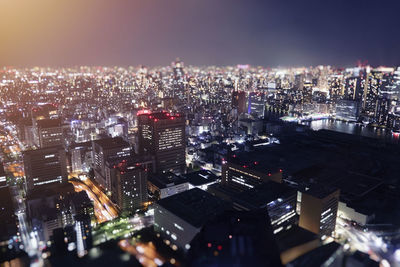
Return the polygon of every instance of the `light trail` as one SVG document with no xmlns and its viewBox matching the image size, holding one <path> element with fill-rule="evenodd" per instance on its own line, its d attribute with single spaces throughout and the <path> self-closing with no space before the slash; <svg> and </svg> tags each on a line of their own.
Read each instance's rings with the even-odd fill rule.
<svg viewBox="0 0 400 267">
<path fill-rule="evenodd" d="M 105 222 L 114 219 L 118 217 L 118 212 L 116 208 L 109 198 L 89 179 L 79 180 L 77 178 L 73 178 L 68 181 L 72 183 L 76 192 L 85 191 L 94 204 L 94 209 L 96 218 L 99 223 Z"/>
</svg>

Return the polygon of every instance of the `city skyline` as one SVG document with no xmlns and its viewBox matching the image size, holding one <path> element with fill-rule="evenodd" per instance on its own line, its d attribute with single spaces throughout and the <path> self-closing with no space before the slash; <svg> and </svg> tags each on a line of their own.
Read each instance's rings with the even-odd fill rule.
<svg viewBox="0 0 400 267">
<path fill-rule="evenodd" d="M 0 266 L 60 267 L 65 266 L 209 267 L 214 266 L 315 267 L 343 267 L 366 266 L 400 267 L 400 42 L 398 13 L 400 0 L 342 0 L 128 0 L 0 0 Z"/>
<path fill-rule="evenodd" d="M 241 64 L 261 65 L 266 67 L 331 65 L 341 67 L 356 65 L 358 61 L 367 62 L 372 65 L 399 65 L 400 57 L 397 51 L 400 37 L 395 33 L 400 24 L 396 17 L 396 12 L 400 7 L 398 1 L 385 0 L 378 3 L 371 1 L 318 1 L 310 0 L 298 2 L 278 1 L 230 1 L 226 0 L 214 1 L 181 1 L 177 0 L 161 1 L 54 1 L 42 0 L 34 1 L 2 1 L 0 11 L 0 33 L 2 40 L 0 47 L 0 66 L 73 66 L 80 65 L 125 66 L 138 65 L 155 66 L 166 65 L 178 56 L 192 65 L 214 65 L 221 66 Z"/>
</svg>

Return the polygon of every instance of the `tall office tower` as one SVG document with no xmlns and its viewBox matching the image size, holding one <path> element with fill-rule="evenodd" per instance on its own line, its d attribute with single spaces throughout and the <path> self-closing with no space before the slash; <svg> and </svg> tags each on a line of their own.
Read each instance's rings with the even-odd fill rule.
<svg viewBox="0 0 400 267">
<path fill-rule="evenodd" d="M 237 190 L 242 191 L 253 188 L 256 186 L 269 181 L 274 181 L 280 183 L 282 182 L 282 170 L 269 160 L 267 159 L 268 155 L 258 152 L 251 152 L 249 153 L 244 153 L 240 155 L 234 155 L 226 161 L 223 161 L 222 170 L 222 183 Z"/>
<path fill-rule="evenodd" d="M 330 98 L 334 100 L 335 101 L 341 98 L 344 94 L 343 76 L 341 75 L 331 75 L 329 79 L 329 92 Z"/>
<path fill-rule="evenodd" d="M 359 113 L 360 109 L 358 101 L 348 100 L 339 100 L 336 104 L 336 118 L 339 119 L 349 121 L 357 121 L 359 117 Z"/>
<path fill-rule="evenodd" d="M 255 187 L 255 188 L 244 191 L 234 195 L 231 197 L 233 209 L 241 211 L 260 210 L 266 210 L 271 220 L 271 225 L 273 229 L 273 233 L 276 234 L 284 230 L 288 229 L 297 224 L 298 220 L 296 212 L 296 204 L 297 190 L 294 189 L 282 183 L 277 183 L 271 181 Z"/>
<path fill-rule="evenodd" d="M 89 172 L 92 160 L 92 143 L 90 142 L 86 142 L 84 143 L 80 143 L 69 147 L 69 152 L 71 167 L 71 171 L 74 172 L 78 173 L 83 172 Z"/>
<path fill-rule="evenodd" d="M 18 137 L 20 141 L 24 142 L 27 146 L 31 146 L 34 145 L 34 136 L 32 124 L 32 118 L 28 117 L 30 118 L 24 118 L 20 119 L 17 126 L 18 132 Z"/>
<path fill-rule="evenodd" d="M 181 99 L 185 98 L 184 97 L 185 90 L 184 81 L 184 72 L 183 68 L 184 66 L 183 62 L 179 59 L 176 59 L 176 61 L 172 62 L 173 76 L 174 77 L 173 82 L 173 96 L 171 97 L 177 97 Z"/>
<path fill-rule="evenodd" d="M 185 129 L 185 118 L 180 114 L 172 114 L 165 112 L 159 112 L 155 113 L 138 115 L 139 141 L 139 152 L 142 154 L 149 153 L 155 156 L 156 168 L 156 172 L 162 172 L 171 171 L 180 173 L 185 170 L 186 160 L 185 150 L 186 146 Z"/>
<path fill-rule="evenodd" d="M 248 114 L 251 114 L 259 118 L 263 118 L 264 116 L 266 104 L 266 96 L 264 93 L 256 92 L 251 92 L 250 94 L 249 92 L 248 105 Z"/>
<path fill-rule="evenodd" d="M 239 115 L 245 112 L 246 106 L 246 95 L 244 91 L 233 91 L 232 94 L 232 107 L 237 109 L 237 111 L 238 115 Z"/>
<path fill-rule="evenodd" d="M 370 72 L 369 68 L 367 68 L 366 73 L 366 75 L 364 81 L 364 89 L 362 105 L 364 115 L 365 115 L 371 118 L 375 118 L 376 111 L 377 107 L 377 104 L 379 96 L 379 92 L 381 88 L 383 75 L 382 72 L 374 71 Z"/>
<path fill-rule="evenodd" d="M 294 86 L 296 90 L 302 91 L 304 86 L 304 74 L 297 74 L 296 76 L 295 74 Z"/>
<path fill-rule="evenodd" d="M 29 191 L 35 188 L 58 184 L 67 182 L 66 154 L 63 148 L 59 147 L 50 147 L 48 148 L 43 148 L 35 150 L 31 150 L 25 151 L 23 156 L 24 160 L 24 166 L 26 178 L 27 187 Z"/>
<path fill-rule="evenodd" d="M 131 156 L 131 148 L 129 143 L 125 141 L 120 137 L 116 137 L 114 138 L 108 138 L 96 140 L 92 142 L 92 147 L 94 168 L 95 178 L 104 188 L 110 188 L 110 185 L 107 183 L 105 167 L 106 167 L 106 161 L 113 159 L 117 160 L 119 158 L 123 158 Z"/>
<path fill-rule="evenodd" d="M 203 190 L 196 188 L 159 200 L 154 205 L 154 224 L 155 230 L 159 232 L 163 238 L 168 239 L 173 244 L 186 251 L 190 248 L 190 243 L 205 223 L 215 216 L 223 212 L 225 208 L 225 203 L 218 198 Z"/>
<path fill-rule="evenodd" d="M 123 212 L 131 213 L 138 209 L 142 208 L 147 200 L 147 179 L 148 169 L 143 167 L 139 164 L 133 163 L 126 160 L 122 160 L 114 165 L 111 171 L 111 197 L 112 201 L 118 205 Z"/>
<path fill-rule="evenodd" d="M 377 100 L 377 102 L 375 114 L 374 121 L 380 125 L 387 126 L 388 126 L 389 122 L 389 117 L 390 105 L 391 101 L 385 97 L 379 97 Z"/>
<path fill-rule="evenodd" d="M 400 99 L 400 67 L 398 67 L 394 72 L 392 82 L 391 88 L 393 93 L 393 98 Z"/>
<path fill-rule="evenodd" d="M 34 141 L 37 146 L 40 146 L 39 134 L 38 130 L 38 126 L 37 122 L 41 120 L 45 120 L 54 119 L 58 118 L 58 111 L 57 107 L 53 104 L 46 104 L 44 105 L 40 105 L 35 107 L 31 110 L 32 124 L 33 131 L 34 135 Z"/>
<path fill-rule="evenodd" d="M 346 79 L 345 84 L 344 95 L 345 99 L 357 101 L 361 101 L 363 96 L 363 92 L 361 82 L 361 78 L 359 77 L 351 77 Z"/>
<path fill-rule="evenodd" d="M 299 225 L 300 226 L 308 230 L 317 234 L 330 236 L 335 229 L 338 206 L 340 190 L 335 188 L 329 188 L 318 185 L 319 186 L 314 186 L 301 192 L 301 203 Z"/>
<path fill-rule="evenodd" d="M 304 104 L 310 103 L 312 102 L 313 92 L 313 88 L 309 83 L 305 83 L 307 84 L 304 84 L 303 89 L 301 92 L 301 103 Z"/>
<path fill-rule="evenodd" d="M 56 105 L 52 104 L 46 104 L 44 105 L 40 105 L 33 108 L 31 113 L 33 122 L 44 119 L 51 119 L 58 118 L 58 110 Z"/>
<path fill-rule="evenodd" d="M 268 214 L 259 210 L 246 212 L 230 211 L 226 211 L 214 218 L 212 216 L 186 248 L 190 248 L 187 254 L 187 266 L 252 266 L 279 267 L 283 266 L 280 257 L 280 248 L 273 234 L 272 228 L 269 222 Z"/>
<path fill-rule="evenodd" d="M 44 119 L 36 122 L 36 126 L 38 139 L 38 145 L 42 148 L 44 148 L 54 146 L 63 146 L 64 140 L 63 135 L 63 131 L 61 121 L 60 119 Z"/>
</svg>

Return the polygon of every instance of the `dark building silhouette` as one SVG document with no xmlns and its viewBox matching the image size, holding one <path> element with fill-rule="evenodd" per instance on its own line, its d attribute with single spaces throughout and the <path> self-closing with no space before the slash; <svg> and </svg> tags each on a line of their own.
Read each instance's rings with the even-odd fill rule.
<svg viewBox="0 0 400 267">
<path fill-rule="evenodd" d="M 330 236 L 335 229 L 338 206 L 340 191 L 339 189 L 331 187 L 326 187 L 319 184 L 311 187 L 301 192 L 301 204 L 299 224 L 302 227 L 312 232 L 317 234 Z"/>
<path fill-rule="evenodd" d="M 280 258 L 280 254 L 276 243 L 274 237 L 267 213 L 262 210 L 247 212 L 227 211 L 208 221 L 203 227 L 190 244 L 190 249 L 188 253 L 187 266 L 195 267 L 199 266 L 258 266 L 277 267 L 282 266 Z"/>
<path fill-rule="evenodd" d="M 33 189 L 37 187 L 44 187 L 56 184 L 65 183 L 67 182 L 66 155 L 65 150 L 61 147 L 51 147 L 25 151 L 23 155 L 24 159 L 24 166 L 28 191 Z"/>
<path fill-rule="evenodd" d="M 232 107 L 237 109 L 237 113 L 240 114 L 244 113 L 246 108 L 246 93 L 243 91 L 233 91 L 232 94 Z"/>
</svg>

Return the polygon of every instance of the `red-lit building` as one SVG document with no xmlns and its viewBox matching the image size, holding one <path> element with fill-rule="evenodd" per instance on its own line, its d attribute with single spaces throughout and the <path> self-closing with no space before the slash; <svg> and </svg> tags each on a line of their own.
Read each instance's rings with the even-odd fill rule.
<svg viewBox="0 0 400 267">
<path fill-rule="evenodd" d="M 152 113 L 145 113 L 138 115 L 139 141 L 139 154 L 149 154 L 154 155 L 156 164 L 156 172 L 164 172 L 169 171 L 181 173 L 185 170 L 186 162 L 185 150 L 186 146 L 185 131 L 185 118 L 180 114 L 171 114 L 167 112 Z"/>
</svg>

